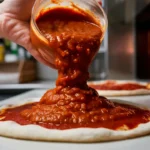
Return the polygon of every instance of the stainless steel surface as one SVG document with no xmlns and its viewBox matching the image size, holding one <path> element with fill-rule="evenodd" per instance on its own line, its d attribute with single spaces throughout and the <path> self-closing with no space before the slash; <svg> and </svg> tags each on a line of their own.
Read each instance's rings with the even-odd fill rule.
<svg viewBox="0 0 150 150">
<path fill-rule="evenodd" d="M 89 70 L 90 74 L 90 80 L 99 80 L 106 79 L 108 75 L 108 55 L 107 50 L 106 52 L 100 53 L 99 52 L 90 66 Z"/>
<path fill-rule="evenodd" d="M 5 95 L 0 95 L 0 101 L 10 98 L 17 95 L 12 94 L 3 94 Z"/>
<path fill-rule="evenodd" d="M 136 63 L 135 58 L 136 54 L 135 37 L 136 36 L 135 31 L 135 16 L 144 8 L 146 4 L 150 3 L 150 0 L 110 0 L 112 1 L 108 1 L 108 10 L 109 30 L 109 78 L 114 79 L 137 79 L 136 74 Z M 139 6 L 137 7 L 137 9 L 135 5 Z"/>
<path fill-rule="evenodd" d="M 0 101 L 3 100 L 4 100 L 11 97 L 18 95 L 31 90 L 38 89 L 44 89 L 46 90 L 54 87 L 55 86 L 55 82 L 53 81 L 49 81 L 45 80 L 47 81 L 39 81 L 31 83 L 23 84 L 0 84 Z"/>
<path fill-rule="evenodd" d="M 134 44 L 134 21 L 133 17 L 130 21 L 125 19 L 128 18 L 124 15 L 126 15 L 126 5 L 127 0 L 110 0 L 112 1 L 108 1 L 108 10 L 109 30 L 109 36 L 108 34 L 109 40 L 108 38 L 109 45 L 108 49 L 109 59 L 109 74 L 108 78 L 111 79 L 134 79 L 134 53 L 135 49 Z M 130 7 L 131 10 L 133 8 L 134 11 L 134 6 Z"/>
<path fill-rule="evenodd" d="M 121 24 L 113 23 L 109 28 L 109 49 L 109 60 L 110 72 L 109 76 L 110 78 L 114 77 L 117 79 L 123 78 L 126 79 L 133 79 L 134 77 L 134 41 L 133 30 L 133 26 L 130 24 Z M 118 74 L 123 76 L 114 76 Z"/>
</svg>

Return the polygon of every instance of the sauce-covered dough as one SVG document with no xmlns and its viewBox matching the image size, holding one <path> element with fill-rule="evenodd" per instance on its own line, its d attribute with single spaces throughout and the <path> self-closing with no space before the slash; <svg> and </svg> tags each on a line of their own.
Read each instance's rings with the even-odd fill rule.
<svg viewBox="0 0 150 150">
<path fill-rule="evenodd" d="M 149 84 L 147 85 L 143 85 L 136 83 L 127 83 L 129 82 L 125 83 L 118 83 L 114 81 L 108 81 L 104 83 L 90 84 L 89 85 L 89 86 L 98 90 L 133 90 L 146 89 L 150 89 L 148 88 Z"/>
</svg>

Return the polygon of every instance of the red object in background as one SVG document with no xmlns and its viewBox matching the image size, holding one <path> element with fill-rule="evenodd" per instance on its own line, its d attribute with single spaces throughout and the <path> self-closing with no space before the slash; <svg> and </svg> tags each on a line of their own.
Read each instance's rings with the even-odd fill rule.
<svg viewBox="0 0 150 150">
<path fill-rule="evenodd" d="M 102 2 L 100 0 L 99 4 L 102 5 Z"/>
</svg>

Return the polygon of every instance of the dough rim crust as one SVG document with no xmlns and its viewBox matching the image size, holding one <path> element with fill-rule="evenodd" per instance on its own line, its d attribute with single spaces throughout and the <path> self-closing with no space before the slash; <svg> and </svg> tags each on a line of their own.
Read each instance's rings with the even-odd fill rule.
<svg viewBox="0 0 150 150">
<path fill-rule="evenodd" d="M 5 122 L 0 122 L 0 135 L 3 136 L 20 139 L 34 140 L 45 141 L 50 141 L 69 142 L 98 142 L 107 141 L 120 140 L 132 138 L 141 136 L 146 135 L 150 133 L 150 122 L 145 124 L 140 124 L 138 127 L 131 130 L 125 131 L 117 131 L 104 128 L 95 128 L 97 129 L 87 128 L 69 129 L 65 130 L 47 129 L 39 126 L 37 125 L 30 125 L 22 126 L 12 121 L 7 121 Z"/>
</svg>

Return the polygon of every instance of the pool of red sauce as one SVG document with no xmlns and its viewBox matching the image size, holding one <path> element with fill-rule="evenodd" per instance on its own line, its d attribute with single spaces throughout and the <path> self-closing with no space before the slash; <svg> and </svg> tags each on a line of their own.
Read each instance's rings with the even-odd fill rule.
<svg viewBox="0 0 150 150">
<path fill-rule="evenodd" d="M 56 88 L 49 90 L 44 94 L 39 103 L 34 103 L 28 104 L 13 108 L 7 109 L 0 116 L 1 117 L 5 117 L 0 121 L 6 121 L 11 120 L 23 125 L 35 124 L 50 129 L 59 129 L 61 130 L 68 129 L 85 127 L 94 128 L 98 128 L 102 127 L 116 130 L 124 125 L 127 125 L 129 129 L 135 128 L 142 123 L 146 123 L 149 121 L 150 113 L 148 110 L 139 109 L 132 106 L 114 103 L 110 101 L 103 97 L 99 96 L 97 92 L 93 89 L 89 87 L 86 82 L 89 78 L 88 68 L 93 58 L 99 49 L 100 45 L 100 39 L 102 35 L 102 29 L 100 25 L 95 21 L 95 19 L 85 12 L 77 12 L 67 8 L 56 8 L 46 12 L 42 12 L 38 17 L 36 21 L 39 28 L 45 37 L 49 40 L 49 44 L 56 52 L 56 60 L 55 64 L 57 68 L 58 72 L 58 78 L 56 82 Z"/>
<path fill-rule="evenodd" d="M 6 117 L 1 121 L 14 121 L 21 125 L 28 125 L 30 124 L 39 125 L 46 128 L 51 129 L 58 129 L 62 130 L 67 129 L 86 127 L 94 128 L 98 128 L 102 127 L 115 130 L 124 125 L 127 125 L 129 129 L 132 129 L 138 126 L 140 122 L 141 123 L 146 123 L 150 120 L 148 120 L 148 116 L 150 116 L 150 112 L 147 110 L 143 110 L 129 105 L 123 104 L 117 104 L 116 102 L 116 106 L 120 106 L 129 109 L 127 108 L 131 109 L 136 110 L 136 114 L 130 117 L 127 116 L 125 117 L 120 116 L 119 118 L 110 120 L 108 121 L 104 121 L 96 123 L 78 124 L 57 124 L 38 122 L 31 122 L 30 120 L 26 120 L 21 114 L 22 111 L 26 109 L 28 109 L 34 106 L 35 105 L 37 105 L 37 103 L 32 103 L 28 104 L 16 107 L 12 109 L 7 109 L 3 115 L 1 115 Z"/>
<path fill-rule="evenodd" d="M 98 90 L 134 90 L 143 89 L 147 89 L 147 87 L 146 86 L 134 83 L 129 83 L 119 84 L 115 84 L 105 83 L 103 84 L 90 84 L 89 86 Z"/>
</svg>

